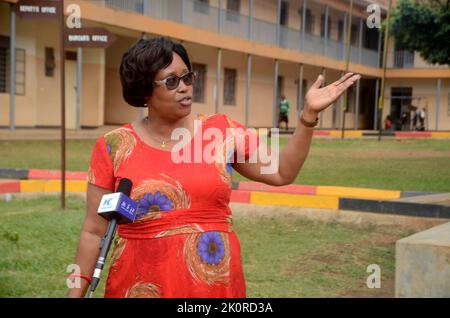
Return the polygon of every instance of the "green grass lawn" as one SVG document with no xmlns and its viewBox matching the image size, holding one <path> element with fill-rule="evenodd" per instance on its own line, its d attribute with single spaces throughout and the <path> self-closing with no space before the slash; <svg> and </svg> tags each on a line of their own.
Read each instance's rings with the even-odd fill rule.
<svg viewBox="0 0 450 318">
<path fill-rule="evenodd" d="M 407 191 L 446 192 L 450 191 L 450 140 L 383 140 L 379 142 L 375 140 L 336 140 L 314 139 L 309 156 L 295 183 L 310 185 L 330 185 L 374 188 Z M 60 145 L 58 141 L 0 141 L 1 154 L 0 159 L 0 168 L 17 168 L 60 169 Z M 67 140 L 67 170 L 87 171 L 94 140 Z M 280 138 L 280 148 L 284 147 L 287 142 L 287 138 Z M 246 180 L 235 172 L 234 177 L 235 181 Z"/>
<path fill-rule="evenodd" d="M 397 227 L 365 227 L 333 223 L 324 223 L 308 221 L 296 216 L 284 216 L 279 215 L 270 218 L 235 216 L 234 226 L 241 243 L 244 271 L 247 284 L 248 297 L 380 297 L 394 297 L 394 245 L 396 240 L 412 233 L 408 230 Z M 14 199 L 10 202 L 0 201 L 0 256 L 0 297 L 65 297 L 67 290 L 65 283 L 67 266 L 73 263 L 81 225 L 85 212 L 85 201 L 78 197 L 69 197 L 67 201 L 67 210 L 63 212 L 59 209 L 59 196 L 44 196 L 36 199 Z M 365 284 L 369 274 L 366 270 L 369 264 L 378 264 L 381 269 L 381 289 L 368 289 Z M 102 275 L 101 284 L 97 290 L 96 297 L 102 297 L 107 268 Z"/>
</svg>

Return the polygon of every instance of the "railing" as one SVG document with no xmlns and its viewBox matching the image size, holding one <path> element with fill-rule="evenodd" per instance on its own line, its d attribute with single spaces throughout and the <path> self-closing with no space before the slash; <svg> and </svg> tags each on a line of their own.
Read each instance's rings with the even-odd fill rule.
<svg viewBox="0 0 450 318">
<path fill-rule="evenodd" d="M 251 40 L 258 42 L 262 42 L 263 43 L 272 45 L 276 45 L 276 35 L 277 29 L 275 24 L 271 23 L 261 20 L 257 19 L 253 19 L 252 24 L 252 35 Z"/>
<path fill-rule="evenodd" d="M 261 43 L 278 46 L 289 49 L 317 54 L 339 60 L 345 60 L 346 50 L 344 43 L 331 39 L 326 40 L 322 37 L 306 32 L 302 42 L 302 34 L 300 30 L 280 26 L 278 30 L 277 24 L 255 18 L 250 19 L 248 15 L 242 15 L 236 12 L 218 8 L 197 0 L 103 0 L 104 4 L 111 8 L 133 12 L 164 20 L 187 24 L 198 28 L 242 38 Z M 378 52 L 370 49 L 356 47 L 352 45 L 350 60 L 355 63 L 378 67 Z M 408 59 L 402 58 L 403 67 L 409 67 Z"/>
<path fill-rule="evenodd" d="M 414 67 L 414 52 L 412 52 L 404 50 L 395 50 L 394 53 L 394 67 L 401 68 L 410 68 Z"/>
</svg>

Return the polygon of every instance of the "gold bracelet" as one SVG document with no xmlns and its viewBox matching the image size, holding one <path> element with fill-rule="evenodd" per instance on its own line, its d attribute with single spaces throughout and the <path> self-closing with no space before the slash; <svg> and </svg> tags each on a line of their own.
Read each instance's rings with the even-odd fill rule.
<svg viewBox="0 0 450 318">
<path fill-rule="evenodd" d="M 319 120 L 318 116 L 314 122 L 312 122 L 306 121 L 303 117 L 303 113 L 300 118 L 301 125 L 302 123 L 305 127 L 314 128 L 318 123 Z"/>
</svg>

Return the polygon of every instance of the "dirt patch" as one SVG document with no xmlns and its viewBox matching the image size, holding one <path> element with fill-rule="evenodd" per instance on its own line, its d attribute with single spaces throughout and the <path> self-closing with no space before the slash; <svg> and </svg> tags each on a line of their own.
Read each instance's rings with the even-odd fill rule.
<svg viewBox="0 0 450 318">
<path fill-rule="evenodd" d="M 387 278 L 381 279 L 381 288 L 375 288 L 371 289 L 366 286 L 363 286 L 359 289 L 351 289 L 342 291 L 340 294 L 341 297 L 358 298 L 395 298 L 395 277 L 393 276 Z"/>
</svg>

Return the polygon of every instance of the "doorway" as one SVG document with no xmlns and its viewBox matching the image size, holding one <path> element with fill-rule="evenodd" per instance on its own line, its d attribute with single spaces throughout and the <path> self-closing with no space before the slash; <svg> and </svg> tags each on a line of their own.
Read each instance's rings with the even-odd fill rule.
<svg viewBox="0 0 450 318">
<path fill-rule="evenodd" d="M 76 129 L 77 119 L 76 99 L 77 97 L 77 69 L 76 52 L 66 52 L 65 69 L 65 111 L 66 129 Z"/>
<path fill-rule="evenodd" d="M 399 130 L 406 129 L 406 127 L 409 127 L 409 116 L 411 107 L 412 87 L 391 87 L 391 109 L 390 114 L 392 121 L 394 130 Z M 403 114 L 403 120 L 401 119 Z"/>
</svg>

